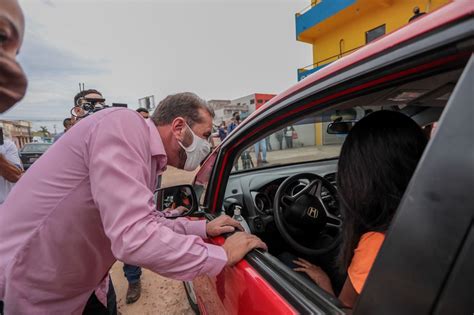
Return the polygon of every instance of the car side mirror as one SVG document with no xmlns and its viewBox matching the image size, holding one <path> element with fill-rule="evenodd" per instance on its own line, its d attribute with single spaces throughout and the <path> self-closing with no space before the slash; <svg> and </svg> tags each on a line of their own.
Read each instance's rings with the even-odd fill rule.
<svg viewBox="0 0 474 315">
<path fill-rule="evenodd" d="M 173 210 L 181 206 L 187 208 L 188 210 L 181 214 L 183 215 L 187 215 L 197 211 L 198 209 L 198 201 L 194 190 L 191 185 L 178 185 L 180 186 L 175 186 L 157 189 L 154 194 L 155 202 L 157 210 L 161 211 L 168 210 Z"/>
<path fill-rule="evenodd" d="M 340 121 L 338 122 L 333 122 L 328 125 L 327 129 L 327 133 L 330 134 L 343 135 L 347 135 L 355 124 L 357 122 L 355 121 Z"/>
</svg>

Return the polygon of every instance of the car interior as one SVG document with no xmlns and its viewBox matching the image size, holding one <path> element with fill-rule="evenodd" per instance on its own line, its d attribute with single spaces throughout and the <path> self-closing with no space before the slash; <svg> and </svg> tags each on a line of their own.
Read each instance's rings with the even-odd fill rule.
<svg viewBox="0 0 474 315">
<path fill-rule="evenodd" d="M 322 112 L 316 112 L 274 127 L 249 146 L 241 149 L 227 184 L 222 211 L 231 216 L 236 206 L 241 207 L 243 216 L 249 225 L 252 232 L 258 236 L 268 245 L 269 253 L 285 264 L 289 268 L 293 268 L 292 259 L 301 257 L 323 268 L 330 276 L 336 295 L 340 291 L 347 275 L 339 273 L 335 265 L 343 219 L 339 209 L 336 177 L 338 156 L 345 138 L 352 125 L 363 117 L 375 111 L 382 110 L 400 111 L 410 117 L 424 129 L 428 137 L 436 130 L 436 124 L 463 70 L 457 69 L 422 78 L 366 94 L 338 104 Z M 301 279 L 306 277 L 300 274 Z"/>
</svg>

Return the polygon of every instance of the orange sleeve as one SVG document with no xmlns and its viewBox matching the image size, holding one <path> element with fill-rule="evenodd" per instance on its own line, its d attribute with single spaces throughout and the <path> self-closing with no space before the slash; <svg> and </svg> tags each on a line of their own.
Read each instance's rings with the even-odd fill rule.
<svg viewBox="0 0 474 315">
<path fill-rule="evenodd" d="M 384 240 L 384 234 L 377 232 L 369 232 L 364 234 L 363 234 L 354 253 L 351 263 L 348 269 L 348 275 L 351 282 L 354 288 L 358 294 L 360 294 L 373 264 L 381 246 Z"/>
</svg>

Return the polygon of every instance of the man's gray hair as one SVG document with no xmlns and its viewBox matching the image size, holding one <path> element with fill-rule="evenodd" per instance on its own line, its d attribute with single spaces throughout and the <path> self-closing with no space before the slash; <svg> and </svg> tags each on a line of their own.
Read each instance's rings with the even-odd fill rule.
<svg viewBox="0 0 474 315">
<path fill-rule="evenodd" d="M 199 110 L 203 110 L 208 113 L 213 119 L 215 115 L 214 111 L 205 100 L 197 96 L 196 94 L 188 92 L 184 92 L 168 96 L 160 102 L 151 117 L 152 120 L 156 126 L 161 126 L 171 124 L 174 119 L 178 117 L 183 117 L 191 128 L 196 123 L 202 123 L 204 120 Z"/>
</svg>

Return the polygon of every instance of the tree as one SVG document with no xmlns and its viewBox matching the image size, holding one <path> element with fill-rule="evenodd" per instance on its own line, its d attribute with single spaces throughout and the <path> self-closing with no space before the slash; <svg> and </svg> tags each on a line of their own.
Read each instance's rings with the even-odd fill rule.
<svg viewBox="0 0 474 315">
<path fill-rule="evenodd" d="M 50 137 L 50 133 L 47 128 L 46 126 L 40 126 L 40 132 L 43 136 L 43 137 L 47 138 Z"/>
</svg>

